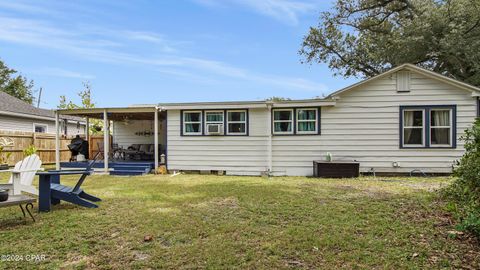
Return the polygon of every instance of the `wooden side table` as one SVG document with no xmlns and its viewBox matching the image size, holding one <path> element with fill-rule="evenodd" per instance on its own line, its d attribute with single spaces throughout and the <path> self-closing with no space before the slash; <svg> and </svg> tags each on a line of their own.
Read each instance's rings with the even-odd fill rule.
<svg viewBox="0 0 480 270">
<path fill-rule="evenodd" d="M 33 203 L 36 202 L 36 199 L 32 197 L 25 195 L 12 195 L 10 196 L 9 196 L 8 200 L 3 202 L 0 202 L 0 208 L 5 207 L 13 206 L 15 205 L 19 205 L 19 206 L 22 211 L 25 221 L 26 221 L 26 215 L 25 210 L 31 218 L 35 223 L 35 219 L 32 214 L 31 211 L 33 208 Z M 26 209 L 22 206 L 24 203 Z"/>
</svg>

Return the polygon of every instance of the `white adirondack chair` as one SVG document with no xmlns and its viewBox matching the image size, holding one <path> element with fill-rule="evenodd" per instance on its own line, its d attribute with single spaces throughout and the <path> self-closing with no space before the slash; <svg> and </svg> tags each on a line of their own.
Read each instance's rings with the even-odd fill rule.
<svg viewBox="0 0 480 270">
<path fill-rule="evenodd" d="M 15 166 L 13 170 L 8 184 L 0 184 L 0 189 L 9 189 L 9 195 L 19 195 L 23 192 L 32 193 L 30 194 L 38 195 L 38 190 L 32 185 L 36 172 L 43 169 L 41 168 L 42 162 L 37 154 L 33 154 L 18 162 Z"/>
</svg>

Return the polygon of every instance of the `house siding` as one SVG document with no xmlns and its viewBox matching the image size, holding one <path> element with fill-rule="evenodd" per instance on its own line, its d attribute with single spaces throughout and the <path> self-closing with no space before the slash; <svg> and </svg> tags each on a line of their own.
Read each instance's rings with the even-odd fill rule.
<svg viewBox="0 0 480 270">
<path fill-rule="evenodd" d="M 203 170 L 224 171 L 228 174 L 243 175 L 258 175 L 267 170 L 267 137 L 266 128 L 268 116 L 265 109 L 249 109 L 249 136 L 181 136 L 181 110 L 172 110 L 168 111 L 167 143 L 168 147 L 168 170 Z"/>
<path fill-rule="evenodd" d="M 131 120 L 127 125 L 123 122 L 114 122 L 113 127 L 113 143 L 117 144 L 123 148 L 127 148 L 133 144 L 154 144 L 154 136 L 139 136 L 134 133 L 145 131 L 154 131 L 153 120 Z M 159 144 L 161 144 L 163 149 L 165 149 L 166 133 L 164 132 L 166 124 L 166 121 L 159 121 Z"/>
<path fill-rule="evenodd" d="M 33 132 L 33 124 L 43 124 L 48 126 L 48 133 L 55 134 L 55 122 L 53 121 L 34 119 L 4 115 L 0 115 L 0 130 L 12 131 L 16 131 Z M 85 134 L 85 125 L 78 125 L 73 123 L 69 123 L 67 127 L 67 134 L 70 135 Z"/>
<path fill-rule="evenodd" d="M 356 160 L 360 163 L 362 172 L 368 172 L 373 168 L 375 172 L 406 173 L 416 169 L 429 173 L 450 173 L 455 160 L 461 157 L 463 153 L 463 143 L 459 139 L 467 128 L 472 124 L 476 115 L 475 98 L 468 92 L 412 72 L 410 79 L 410 92 L 398 93 L 395 75 L 373 81 L 356 89 L 340 94 L 335 107 L 322 107 L 321 136 L 275 136 L 273 140 L 273 173 L 277 175 L 312 175 L 312 160 L 325 158 L 326 153 L 331 152 L 335 160 Z M 457 105 L 457 147 L 453 149 L 399 149 L 399 108 L 403 105 Z M 396 169 L 392 166 L 392 162 L 398 162 L 401 166 Z"/>
<path fill-rule="evenodd" d="M 353 90 L 340 93 L 334 107 L 321 107 L 321 135 L 285 135 L 272 137 L 272 174 L 277 175 L 292 175 L 305 176 L 312 175 L 312 160 L 324 160 L 326 153 L 331 152 L 335 160 L 355 160 L 360 162 L 362 172 L 368 172 L 373 168 L 376 172 L 407 173 L 417 168 L 427 173 L 451 173 L 453 162 L 461 157 L 464 151 L 463 143 L 460 139 L 466 129 L 472 125 L 477 113 L 477 101 L 469 92 L 414 72 L 410 73 L 410 92 L 398 92 L 396 74 L 376 79 Z M 250 109 L 250 133 L 248 137 L 210 136 L 180 136 L 180 110 L 168 111 L 168 169 L 173 170 L 224 170 L 227 174 L 258 175 L 268 169 L 268 124 L 270 124 L 268 109 Z M 456 117 L 457 145 L 455 149 L 401 149 L 399 145 L 399 107 L 409 105 L 456 105 Z M 398 162 L 400 167 L 394 168 L 392 162 Z"/>
</svg>

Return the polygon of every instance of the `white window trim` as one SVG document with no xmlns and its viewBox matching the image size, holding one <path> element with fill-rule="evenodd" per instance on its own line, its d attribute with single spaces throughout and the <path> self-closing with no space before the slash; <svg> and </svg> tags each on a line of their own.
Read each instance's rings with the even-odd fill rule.
<svg viewBox="0 0 480 270">
<path fill-rule="evenodd" d="M 247 134 L 248 124 L 248 120 L 247 122 L 248 117 L 248 113 L 247 110 L 227 110 L 226 113 L 225 117 L 226 129 L 227 132 L 225 133 L 228 135 L 245 135 Z M 241 112 L 245 113 L 245 120 L 243 121 L 229 121 L 228 114 L 231 112 Z M 234 124 L 239 123 L 243 123 L 245 126 L 245 131 L 243 132 L 230 132 L 229 128 L 229 124 L 231 123 Z"/>
<path fill-rule="evenodd" d="M 411 148 L 420 147 L 425 147 L 426 143 L 425 132 L 426 124 L 426 120 L 425 109 L 418 109 L 412 108 L 414 109 L 404 109 L 402 113 L 402 144 L 404 148 L 406 148 L 413 147 Z M 417 129 L 421 129 L 422 131 L 422 144 L 406 144 L 405 141 L 405 131 L 404 133 L 405 128 Z M 406 111 L 422 111 L 422 125 L 421 127 L 417 126 L 405 126 L 405 119 L 404 119 Z"/>
<path fill-rule="evenodd" d="M 48 124 L 37 123 L 33 123 L 33 132 L 35 133 L 36 126 L 40 126 L 45 127 L 45 133 L 49 133 L 48 128 Z"/>
<path fill-rule="evenodd" d="M 209 124 L 218 124 L 223 126 L 225 121 L 225 114 L 223 110 L 207 110 L 209 111 L 204 111 L 204 128 L 206 135 L 210 135 L 208 133 L 208 128 L 207 128 Z M 207 114 L 209 113 L 221 113 L 222 115 L 222 120 L 220 121 L 208 121 L 207 118 Z M 221 133 L 222 135 L 224 131 L 222 129 Z"/>
<path fill-rule="evenodd" d="M 294 113 L 294 109 L 273 109 L 272 112 L 272 128 L 273 134 L 280 135 L 285 135 L 285 134 L 289 135 L 294 134 L 294 121 L 295 117 Z M 291 112 L 291 116 L 292 116 L 291 120 L 275 120 L 275 112 L 277 112 L 278 111 L 287 111 Z M 275 123 L 287 123 L 290 122 L 291 124 L 291 131 L 285 131 L 287 132 L 279 131 L 275 131 Z"/>
<path fill-rule="evenodd" d="M 202 122 L 203 116 L 202 111 L 198 111 L 198 110 L 196 111 L 184 111 L 182 112 L 183 126 L 183 135 L 190 135 L 201 136 L 203 133 L 203 127 Z M 185 115 L 188 113 L 198 113 L 200 114 L 199 121 L 195 122 L 189 121 L 187 122 L 185 118 Z M 187 132 L 186 129 L 186 125 L 189 124 L 200 124 L 200 128 L 199 132 Z"/>
<path fill-rule="evenodd" d="M 296 121 L 295 130 L 296 128 L 296 134 L 318 134 L 318 109 L 316 108 L 297 108 L 295 113 Z M 302 110 L 314 110 L 315 112 L 315 120 L 300 120 L 298 119 L 299 111 Z M 315 122 L 315 130 L 313 131 L 299 131 L 299 123 L 303 123 L 301 122 Z"/>
<path fill-rule="evenodd" d="M 432 108 L 430 111 L 430 120 L 432 117 L 432 112 L 435 111 L 449 111 L 449 126 L 434 126 L 432 127 L 430 123 L 430 130 L 429 129 L 430 137 L 430 147 L 446 147 L 448 148 L 453 146 L 453 113 L 452 109 Z M 432 134 L 431 130 L 435 128 L 448 128 L 450 137 L 449 135 L 450 140 L 449 144 L 436 144 L 432 143 Z"/>
</svg>

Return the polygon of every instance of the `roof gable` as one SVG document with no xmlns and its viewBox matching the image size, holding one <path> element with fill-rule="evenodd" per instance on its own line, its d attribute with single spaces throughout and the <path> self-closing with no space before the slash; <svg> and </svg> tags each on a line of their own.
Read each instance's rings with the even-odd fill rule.
<svg viewBox="0 0 480 270">
<path fill-rule="evenodd" d="M 448 77 L 426 69 L 417 66 L 412 64 L 403 64 L 378 75 L 359 82 L 329 94 L 326 98 L 332 98 L 340 94 L 357 88 L 371 82 L 381 78 L 385 77 L 402 70 L 406 70 L 418 73 L 432 79 L 437 80 L 456 87 L 460 89 L 472 92 L 472 96 L 480 96 L 480 88 L 474 86 Z"/>
</svg>

